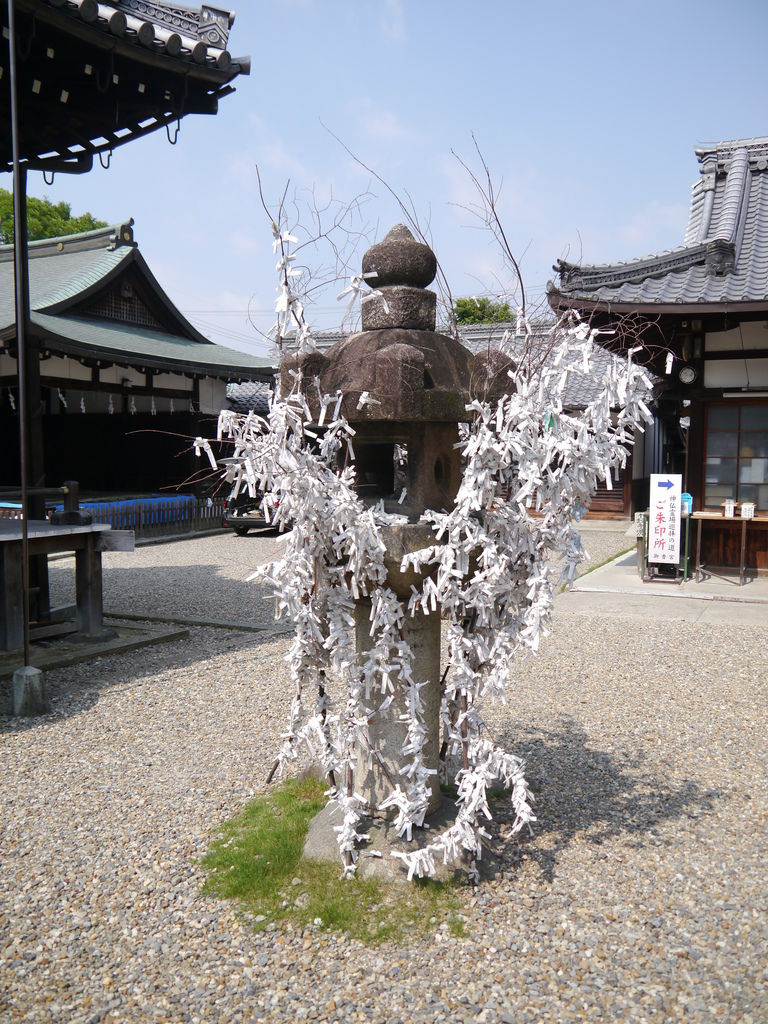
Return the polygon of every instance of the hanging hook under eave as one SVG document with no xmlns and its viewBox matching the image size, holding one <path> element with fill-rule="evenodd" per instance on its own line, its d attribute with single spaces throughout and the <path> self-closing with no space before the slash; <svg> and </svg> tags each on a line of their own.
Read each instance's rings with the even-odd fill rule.
<svg viewBox="0 0 768 1024">
<path fill-rule="evenodd" d="M 95 82 L 98 93 L 105 94 L 111 86 L 114 75 L 114 51 L 110 49 L 108 64 L 103 76 L 101 71 L 95 68 Z"/>
<path fill-rule="evenodd" d="M 167 137 L 170 145 L 175 146 L 177 143 L 180 130 L 180 118 L 176 118 L 176 125 L 173 136 L 171 138 L 170 123 L 168 122 L 165 124 Z"/>
<path fill-rule="evenodd" d="M 31 21 L 31 25 L 30 32 L 23 46 L 21 39 L 17 36 L 16 44 L 18 57 L 21 62 L 26 62 L 29 58 L 36 35 L 36 18 L 33 14 Z"/>
<path fill-rule="evenodd" d="M 100 163 L 104 170 L 108 170 L 110 166 L 113 152 L 111 147 L 107 153 L 107 158 L 105 163 L 104 158 L 104 152 L 103 150 L 98 153 Z"/>
<path fill-rule="evenodd" d="M 48 171 L 45 169 L 42 171 L 44 183 L 49 186 L 53 186 L 54 181 L 55 177 L 55 171 L 53 170 Z M 48 174 L 50 174 L 50 179 L 49 181 Z"/>
</svg>

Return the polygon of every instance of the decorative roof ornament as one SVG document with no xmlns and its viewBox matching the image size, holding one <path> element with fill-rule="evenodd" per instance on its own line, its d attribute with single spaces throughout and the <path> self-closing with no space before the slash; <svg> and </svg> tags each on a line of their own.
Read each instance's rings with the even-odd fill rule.
<svg viewBox="0 0 768 1024">
<path fill-rule="evenodd" d="M 219 7 L 204 5 L 199 9 L 184 5 L 165 3 L 159 0 L 104 0 L 103 7 L 113 7 L 128 15 L 132 15 L 141 20 L 203 42 L 209 46 L 225 49 L 228 42 L 229 33 L 235 18 L 234 13 Z"/>
<path fill-rule="evenodd" d="M 210 45 L 225 48 L 227 44 L 229 31 L 234 21 L 235 13 L 216 7 L 202 6 L 198 31 L 199 38 Z"/>
<path fill-rule="evenodd" d="M 751 169 L 761 171 L 768 169 L 768 137 L 755 137 L 757 138 L 726 141 L 707 147 L 696 147 L 695 152 L 697 159 L 701 165 L 701 175 L 712 172 L 726 173 L 737 150 L 745 153 Z"/>
<path fill-rule="evenodd" d="M 768 298 L 768 261 L 764 258 L 768 245 L 768 181 L 763 177 L 768 171 L 768 137 L 728 141 L 695 150 L 701 173 L 693 187 L 689 221 L 683 245 L 645 258 L 611 264 L 581 265 L 559 259 L 553 268 L 560 278 L 558 285 L 548 282 L 549 304 L 561 308 L 581 298 L 585 301 L 648 307 L 674 303 L 718 303 L 761 302 Z"/>
<path fill-rule="evenodd" d="M 110 244 L 107 248 L 111 251 L 119 247 L 124 245 L 136 248 L 138 244 L 135 240 L 133 230 L 134 220 L 131 216 L 129 220 L 115 227 L 110 237 Z"/>
</svg>

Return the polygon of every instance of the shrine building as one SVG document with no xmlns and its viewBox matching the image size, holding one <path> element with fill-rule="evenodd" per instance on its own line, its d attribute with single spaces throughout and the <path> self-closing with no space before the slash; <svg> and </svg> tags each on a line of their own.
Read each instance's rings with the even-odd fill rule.
<svg viewBox="0 0 768 1024">
<path fill-rule="evenodd" d="M 602 265 L 579 265 L 561 260 L 556 263 L 557 281 L 550 284 L 548 298 L 555 312 L 576 309 L 596 326 L 617 329 L 617 347 L 624 352 L 639 341 L 644 350 L 638 355 L 661 381 L 655 401 L 656 420 L 646 450 L 646 476 L 638 482 L 635 507 L 647 508 L 649 473 L 681 473 L 684 490 L 692 495 L 694 513 L 721 514 L 727 501 L 736 504 L 736 522 L 708 518 L 703 534 L 702 562 L 731 569 L 740 563 L 741 530 L 736 528 L 743 505 L 756 515 L 746 535 L 746 568 L 768 574 L 768 137 L 723 142 L 695 150 L 700 175 L 693 185 L 689 218 L 682 244 L 649 257 Z"/>
<path fill-rule="evenodd" d="M 57 481 L 76 479 L 84 492 L 136 494 L 178 485 L 201 468 L 190 449 L 189 437 L 215 436 L 216 417 L 226 405 L 226 384 L 246 380 L 272 380 L 274 361 L 249 355 L 215 344 L 198 332 L 171 301 L 141 255 L 131 221 L 70 236 L 29 243 L 30 329 L 38 344 L 46 478 Z M 4 442 L 0 455 L 0 482 L 10 485 L 18 482 L 18 405 L 12 245 L 0 247 L 0 428 Z"/>
</svg>

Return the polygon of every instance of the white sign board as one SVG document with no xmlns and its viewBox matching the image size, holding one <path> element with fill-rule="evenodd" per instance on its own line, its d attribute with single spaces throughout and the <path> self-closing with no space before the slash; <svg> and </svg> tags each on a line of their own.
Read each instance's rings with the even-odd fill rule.
<svg viewBox="0 0 768 1024">
<path fill-rule="evenodd" d="M 650 493 L 648 539 L 648 563 L 678 565 L 680 556 L 680 527 L 682 480 L 681 475 L 653 474 L 650 478 Z"/>
</svg>

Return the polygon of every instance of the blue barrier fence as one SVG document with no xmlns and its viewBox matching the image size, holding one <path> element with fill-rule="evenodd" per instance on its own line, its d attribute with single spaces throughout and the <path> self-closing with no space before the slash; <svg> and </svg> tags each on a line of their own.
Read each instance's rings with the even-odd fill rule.
<svg viewBox="0 0 768 1024">
<path fill-rule="evenodd" d="M 190 495 L 154 496 L 143 498 L 96 502 L 81 502 L 81 507 L 93 514 L 94 522 L 110 524 L 114 529 L 133 529 L 137 537 L 161 536 L 221 527 L 225 503 L 223 499 L 199 499 Z"/>
<path fill-rule="evenodd" d="M 108 523 L 116 529 L 129 529 L 140 530 L 176 524 L 184 525 L 195 516 L 197 501 L 194 497 L 188 496 L 158 497 L 154 496 L 146 498 L 95 502 L 82 501 L 79 506 L 93 515 L 94 523 Z"/>
<path fill-rule="evenodd" d="M 179 495 L 167 496 L 154 495 L 139 498 L 97 501 L 80 501 L 80 507 L 92 514 L 94 522 L 110 524 L 114 529 L 133 529 L 137 538 L 171 535 L 221 527 L 225 505 L 225 498 L 200 499 L 190 495 Z M 0 504 L 0 518 L 21 518 L 21 506 L 17 503 L 5 502 Z M 64 507 L 60 504 L 51 506 L 51 510 Z"/>
</svg>

